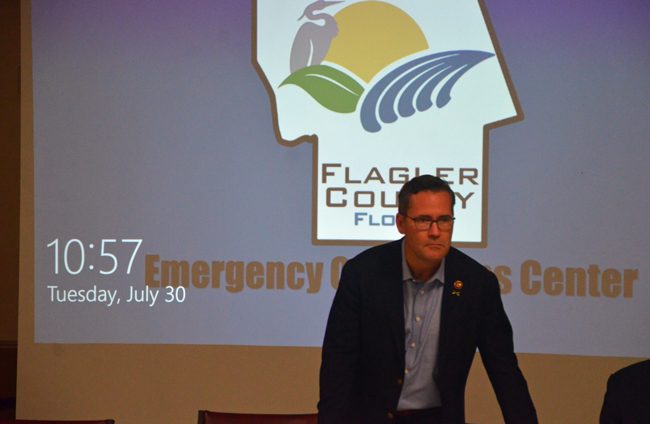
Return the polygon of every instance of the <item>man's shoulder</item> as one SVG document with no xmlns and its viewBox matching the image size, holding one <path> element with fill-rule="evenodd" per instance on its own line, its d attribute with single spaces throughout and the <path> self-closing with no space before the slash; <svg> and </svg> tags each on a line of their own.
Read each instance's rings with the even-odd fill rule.
<svg viewBox="0 0 650 424">
<path fill-rule="evenodd" d="M 650 360 L 646 360 L 623 368 L 612 374 L 608 380 L 607 387 L 607 391 L 601 414 L 601 422 L 650 422 L 650 405 L 647 401 L 650 391 Z"/>
<path fill-rule="evenodd" d="M 368 261 L 384 261 L 382 260 L 401 258 L 401 247 L 402 239 L 375 246 L 369 248 L 361 252 L 352 258 L 351 261 L 363 262 Z"/>
<path fill-rule="evenodd" d="M 453 267 L 462 267 L 465 271 L 475 273 L 484 273 L 489 274 L 490 272 L 486 267 L 465 253 L 453 247 L 452 246 L 446 258 L 446 266 Z"/>
<path fill-rule="evenodd" d="M 640 383 L 645 384 L 646 390 L 650 389 L 650 359 L 649 359 L 625 367 L 617 371 L 610 376 L 611 383 L 629 385 L 633 383 Z"/>
<path fill-rule="evenodd" d="M 382 281 L 399 281 L 401 273 L 401 241 L 398 240 L 369 248 L 361 252 L 347 261 L 343 268 L 342 280 L 344 275 L 351 279 L 360 282 L 365 281 L 372 282 L 373 286 Z"/>
</svg>

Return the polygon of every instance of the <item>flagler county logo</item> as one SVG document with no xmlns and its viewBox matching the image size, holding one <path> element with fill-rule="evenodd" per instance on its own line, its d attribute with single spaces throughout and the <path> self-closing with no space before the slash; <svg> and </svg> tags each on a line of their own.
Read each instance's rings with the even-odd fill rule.
<svg viewBox="0 0 650 424">
<path fill-rule="evenodd" d="M 371 244 L 396 238 L 398 234 L 395 228 L 396 194 L 402 184 L 414 176 L 427 173 L 441 176 L 450 182 L 457 196 L 456 214 L 459 225 L 453 236 L 456 244 L 485 245 L 484 211 L 485 199 L 483 150 L 489 128 L 516 119 L 518 114 L 483 11 L 475 0 L 329 1 L 291 1 L 257 0 L 255 53 L 258 69 L 271 95 L 278 138 L 282 145 L 293 146 L 305 141 L 313 143 L 314 153 L 312 241 L 319 244 Z"/>
<path fill-rule="evenodd" d="M 445 107 L 451 99 L 451 89 L 467 71 L 480 62 L 495 55 L 489 52 L 462 50 L 433 53 L 426 53 L 429 46 L 425 37 L 416 22 L 397 7 L 381 2 L 367 2 L 354 4 L 340 11 L 335 18 L 322 10 L 342 2 L 320 0 L 312 3 L 304 10 L 301 20 L 308 19 L 299 28 L 293 42 L 290 61 L 291 74 L 279 85 L 294 84 L 302 88 L 324 107 L 334 112 L 343 113 L 356 113 L 361 96 L 368 90 L 359 112 L 361 124 L 366 131 L 377 132 L 381 130 L 381 126 L 429 109 L 433 106 L 434 91 L 438 91 L 435 98 L 437 108 Z M 350 45 L 363 42 L 357 33 L 353 33 L 354 39 L 346 39 L 345 33 L 338 37 L 339 33 L 337 20 L 343 22 L 355 22 L 359 14 L 367 14 L 380 20 L 387 16 L 399 21 L 408 34 L 400 33 L 402 40 L 409 39 L 398 48 L 381 50 L 390 71 L 371 86 L 367 86 L 383 62 L 376 58 L 376 63 L 367 63 L 364 56 L 351 51 Z M 394 61 L 411 53 L 416 55 L 405 63 L 395 66 Z M 341 68 L 322 64 L 325 59 Z M 322 26 L 314 22 L 321 21 Z"/>
</svg>

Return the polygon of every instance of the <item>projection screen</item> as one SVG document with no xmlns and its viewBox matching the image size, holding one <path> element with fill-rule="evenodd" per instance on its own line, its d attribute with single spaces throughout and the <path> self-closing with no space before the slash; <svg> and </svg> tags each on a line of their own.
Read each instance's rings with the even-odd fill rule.
<svg viewBox="0 0 650 424">
<path fill-rule="evenodd" d="M 559 19 L 549 5 L 526 11 L 523 5 L 464 0 L 424 1 L 223 1 L 161 2 L 32 0 L 34 164 L 35 343 L 208 344 L 212 345 L 319 346 L 342 264 L 366 247 L 400 237 L 394 225 L 396 191 L 410 177 L 427 173 L 447 178 L 456 194 L 454 244 L 496 272 L 513 327 L 517 352 L 642 357 L 650 350 L 649 228 L 648 224 L 650 159 L 648 7 L 639 3 L 595 2 L 587 13 L 578 3 Z"/>
</svg>

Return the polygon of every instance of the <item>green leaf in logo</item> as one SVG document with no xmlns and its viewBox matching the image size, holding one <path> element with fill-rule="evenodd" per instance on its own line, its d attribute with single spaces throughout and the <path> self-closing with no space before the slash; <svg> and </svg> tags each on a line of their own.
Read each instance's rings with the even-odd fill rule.
<svg viewBox="0 0 650 424">
<path fill-rule="evenodd" d="M 342 113 L 350 113 L 355 111 L 358 101 L 364 90 L 362 86 L 354 79 L 350 76 L 339 70 L 326 65 L 315 65 L 300 69 L 292 74 L 283 81 L 280 86 L 291 84 L 298 86 L 303 89 L 315 99 L 319 103 L 326 108 L 332 111 Z"/>
</svg>

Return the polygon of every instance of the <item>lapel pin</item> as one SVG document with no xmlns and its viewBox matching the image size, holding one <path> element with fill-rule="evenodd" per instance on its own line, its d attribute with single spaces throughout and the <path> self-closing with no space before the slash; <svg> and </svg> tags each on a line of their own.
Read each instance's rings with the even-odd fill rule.
<svg viewBox="0 0 650 424">
<path fill-rule="evenodd" d="M 452 294 L 452 295 L 459 296 L 461 295 L 461 289 L 463 288 L 463 284 L 462 281 L 458 280 L 456 280 L 453 284 L 454 291 L 453 289 Z"/>
</svg>

